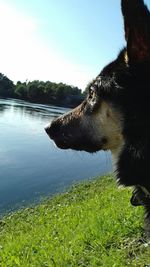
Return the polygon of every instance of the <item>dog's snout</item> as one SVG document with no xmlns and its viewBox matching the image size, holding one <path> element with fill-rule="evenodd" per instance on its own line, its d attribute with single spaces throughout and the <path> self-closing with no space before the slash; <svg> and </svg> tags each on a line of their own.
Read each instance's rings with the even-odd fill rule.
<svg viewBox="0 0 150 267">
<path fill-rule="evenodd" d="M 45 128 L 46 133 L 48 134 L 51 139 L 54 139 L 57 134 L 58 130 L 58 127 L 57 122 L 56 124 L 54 120 L 52 123 L 48 124 Z"/>
<path fill-rule="evenodd" d="M 45 129 L 46 133 L 49 134 L 50 125 L 52 124 L 47 124 L 49 125 L 46 125 L 44 129 Z"/>
</svg>

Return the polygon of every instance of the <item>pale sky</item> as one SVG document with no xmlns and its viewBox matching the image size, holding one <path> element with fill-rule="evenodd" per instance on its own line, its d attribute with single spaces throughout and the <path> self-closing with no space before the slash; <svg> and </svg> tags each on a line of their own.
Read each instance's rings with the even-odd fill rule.
<svg viewBox="0 0 150 267">
<path fill-rule="evenodd" d="M 44 0 L 40 1 L 34 0 L 0 0 L 0 31 L 1 35 L 0 48 L 1 53 L 0 62 L 0 71 L 15 82 L 19 80 L 21 81 L 38 79 L 44 81 L 49 80 L 55 82 L 61 82 L 76 86 L 82 89 L 84 89 L 88 82 L 96 76 L 100 71 L 102 67 L 115 57 L 124 44 L 123 25 L 120 8 L 120 0 Z M 149 3 L 150 1 L 144 1 Z"/>
</svg>

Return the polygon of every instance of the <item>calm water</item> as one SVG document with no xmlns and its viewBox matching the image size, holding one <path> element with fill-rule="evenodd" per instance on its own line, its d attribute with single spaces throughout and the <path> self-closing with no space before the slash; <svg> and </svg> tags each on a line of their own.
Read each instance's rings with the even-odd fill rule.
<svg viewBox="0 0 150 267">
<path fill-rule="evenodd" d="M 0 99 L 0 213 L 37 201 L 42 197 L 63 191 L 69 186 L 74 183 L 84 179 L 88 179 L 94 176 L 103 174 L 108 172 L 112 169 L 110 153 L 101 152 L 94 155 L 82 152 L 76 152 L 69 150 L 66 151 L 56 148 L 51 140 L 49 139 L 44 130 L 44 126 L 54 118 L 67 111 L 67 109 L 58 107 L 35 104 L 28 103 L 23 101 Z"/>
</svg>

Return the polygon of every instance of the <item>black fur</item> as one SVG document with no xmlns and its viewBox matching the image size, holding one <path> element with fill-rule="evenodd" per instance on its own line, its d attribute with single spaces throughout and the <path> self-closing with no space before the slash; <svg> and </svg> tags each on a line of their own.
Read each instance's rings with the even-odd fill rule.
<svg viewBox="0 0 150 267">
<path fill-rule="evenodd" d="M 94 130 L 93 124 L 90 124 L 87 130 L 82 122 L 83 115 L 87 118 L 96 112 L 102 101 L 112 104 L 123 116 L 123 125 L 122 134 L 125 140 L 125 144 L 119 156 L 117 164 L 117 176 L 119 183 L 128 186 L 134 186 L 135 190 L 131 199 L 131 204 L 144 205 L 146 210 L 146 224 L 147 232 L 150 233 L 150 144 L 150 14 L 143 0 L 122 0 L 121 4 L 125 28 L 125 37 L 128 45 L 120 52 L 116 60 L 106 66 L 93 82 L 89 86 L 89 93 L 82 105 L 68 114 L 55 120 L 46 130 L 49 135 L 56 143 L 60 148 L 70 148 L 78 150 L 85 150 L 89 152 L 95 152 L 103 148 L 104 143 L 107 143 L 107 139 L 104 137 L 101 143 L 97 143 L 93 137 L 92 133 Z M 145 191 L 149 193 L 147 195 Z"/>
</svg>

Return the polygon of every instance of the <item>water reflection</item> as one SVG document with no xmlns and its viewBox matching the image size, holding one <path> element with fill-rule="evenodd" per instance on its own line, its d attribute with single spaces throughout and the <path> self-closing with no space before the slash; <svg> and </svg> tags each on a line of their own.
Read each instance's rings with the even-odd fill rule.
<svg viewBox="0 0 150 267">
<path fill-rule="evenodd" d="M 0 113 L 4 113 L 4 112 L 8 113 L 8 112 L 12 114 L 13 117 L 14 113 L 16 117 L 18 115 L 23 117 L 25 116 L 29 116 L 33 118 L 37 117 L 43 119 L 45 119 L 45 117 L 52 116 L 50 117 L 55 118 L 67 111 L 69 109 L 61 107 L 56 107 L 48 105 L 36 104 L 32 103 L 32 104 L 21 100 L 9 99 L 0 99 Z"/>
</svg>

